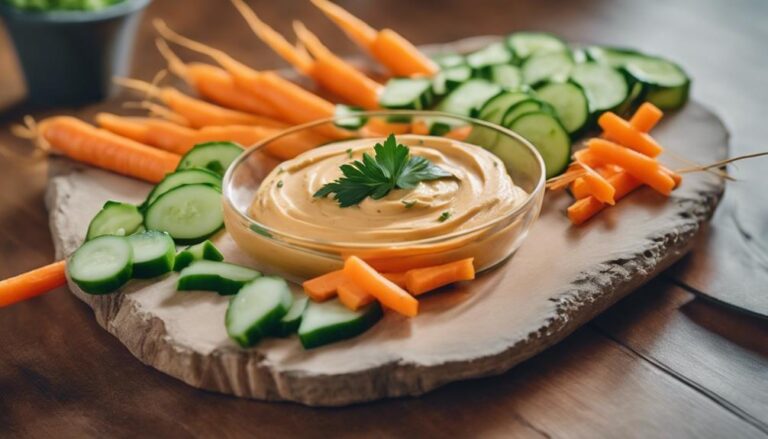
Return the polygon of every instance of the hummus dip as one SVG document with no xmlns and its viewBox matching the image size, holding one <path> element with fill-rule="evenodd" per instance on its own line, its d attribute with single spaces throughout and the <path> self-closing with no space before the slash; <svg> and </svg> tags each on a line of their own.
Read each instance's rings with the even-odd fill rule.
<svg viewBox="0 0 768 439">
<path fill-rule="evenodd" d="M 409 147 L 411 155 L 424 157 L 454 176 L 419 183 L 414 189 L 394 189 L 382 199 L 365 198 L 359 205 L 341 208 L 332 195 L 321 199 L 313 196 L 322 186 L 341 177 L 340 166 L 362 158 L 364 152 L 374 157 L 373 146 L 385 139 L 358 139 L 336 143 L 314 149 L 283 163 L 271 172 L 262 183 L 255 197 L 250 213 L 252 218 L 263 225 L 289 235 L 327 242 L 380 243 L 392 243 L 432 238 L 478 227 L 504 216 L 520 205 L 527 198 L 527 193 L 515 185 L 498 157 L 481 147 L 445 138 L 414 135 L 403 135 L 396 137 L 399 143 Z"/>
</svg>

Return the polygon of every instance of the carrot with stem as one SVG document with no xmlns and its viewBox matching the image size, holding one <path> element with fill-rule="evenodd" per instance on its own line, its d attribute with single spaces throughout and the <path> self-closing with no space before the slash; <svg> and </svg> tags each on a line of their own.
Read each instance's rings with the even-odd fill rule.
<svg viewBox="0 0 768 439">
<path fill-rule="evenodd" d="M 354 41 L 374 58 L 391 71 L 396 76 L 430 76 L 436 74 L 438 69 L 435 63 L 417 49 L 414 45 L 391 29 L 385 29 L 377 31 L 345 10 L 327 0 L 312 0 L 313 4 L 316 6 Z"/>
<path fill-rule="evenodd" d="M 0 308 L 37 296 L 62 286 L 66 284 L 66 261 L 59 261 L 19 275 L 0 281 Z"/>
<path fill-rule="evenodd" d="M 245 112 L 269 117 L 275 119 L 279 119 L 279 115 L 269 104 L 238 87 L 230 73 L 220 67 L 203 63 L 185 63 L 174 53 L 163 39 L 157 38 L 156 43 L 157 48 L 168 64 L 168 69 L 191 87 L 202 97 L 224 107 Z"/>
</svg>

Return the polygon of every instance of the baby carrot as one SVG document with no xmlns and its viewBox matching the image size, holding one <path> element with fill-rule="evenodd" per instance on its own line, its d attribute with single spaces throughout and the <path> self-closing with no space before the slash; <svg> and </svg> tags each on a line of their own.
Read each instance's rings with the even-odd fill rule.
<svg viewBox="0 0 768 439">
<path fill-rule="evenodd" d="M 581 179 L 584 183 L 586 192 L 590 195 L 594 196 L 600 201 L 611 205 L 615 204 L 614 196 L 615 194 L 615 190 L 607 180 L 600 174 L 595 171 L 592 167 L 581 161 L 585 151 L 584 150 L 576 152 L 575 156 L 576 160 L 581 166 L 586 173 Z"/>
<path fill-rule="evenodd" d="M 649 102 L 645 102 L 639 107 L 629 120 L 629 125 L 641 132 L 647 133 L 651 131 L 663 116 L 663 112 L 656 106 Z"/>
<path fill-rule="evenodd" d="M 383 276 L 400 287 L 402 288 L 406 288 L 406 272 L 392 272 L 390 273 L 382 273 L 382 277 Z"/>
<path fill-rule="evenodd" d="M 194 140 L 195 130 L 163 119 L 119 116 L 107 113 L 98 113 L 95 120 L 99 126 L 118 135 L 177 154 L 185 154 L 196 142 Z"/>
<path fill-rule="evenodd" d="M 661 170 L 661 165 L 654 159 L 640 153 L 603 139 L 593 138 L 587 142 L 588 148 L 587 153 L 595 159 L 602 163 L 615 164 L 623 168 L 629 174 L 663 194 L 668 196 L 675 185 L 674 180 L 668 175 Z"/>
<path fill-rule="evenodd" d="M 475 279 L 475 270 L 473 264 L 473 258 L 465 259 L 441 265 L 410 270 L 405 274 L 406 280 L 406 289 L 411 293 L 415 295 L 419 295 L 446 285 L 460 281 Z"/>
<path fill-rule="evenodd" d="M 351 39 L 363 49 L 368 50 L 376 38 L 377 31 L 361 20 L 337 5 L 327 0 L 311 0 L 313 4 L 317 7 L 346 34 Z"/>
<path fill-rule="evenodd" d="M 0 281 L 0 307 L 4 307 L 37 296 L 66 284 L 66 263 L 62 260 L 33 270 L 4 280 Z"/>
<path fill-rule="evenodd" d="M 362 288 L 353 282 L 345 279 L 337 288 L 338 297 L 342 304 L 354 311 L 372 302 L 375 298 Z"/>
<path fill-rule="evenodd" d="M 69 116 L 57 116 L 40 122 L 40 134 L 54 149 L 75 160 L 105 169 L 153 183 L 159 182 L 168 173 L 173 172 L 176 168 L 180 159 L 178 155 L 154 148 L 96 127 Z"/>
<path fill-rule="evenodd" d="M 583 223 L 607 207 L 607 204 L 601 202 L 593 196 L 588 196 L 574 202 L 567 210 L 567 215 L 572 223 L 578 225 Z M 636 179 L 626 172 L 622 172 L 614 175 L 608 179 L 611 184 L 616 190 L 614 197 L 617 202 L 619 200 L 642 185 L 642 182 Z"/>
<path fill-rule="evenodd" d="M 336 295 L 338 287 L 345 279 L 343 270 L 336 270 L 306 281 L 302 285 L 305 292 L 311 299 L 320 302 L 330 299 Z"/>
<path fill-rule="evenodd" d="M 598 124 L 603 130 L 606 138 L 621 145 L 634 150 L 649 157 L 657 157 L 664 149 L 652 138 L 647 134 L 639 130 L 613 112 L 604 112 L 598 119 Z"/>
<path fill-rule="evenodd" d="M 418 315 L 418 301 L 404 290 L 384 277 L 361 259 L 355 256 L 351 256 L 345 260 L 343 272 L 345 278 L 356 284 L 377 299 L 383 305 L 405 316 L 412 317 Z"/>
</svg>

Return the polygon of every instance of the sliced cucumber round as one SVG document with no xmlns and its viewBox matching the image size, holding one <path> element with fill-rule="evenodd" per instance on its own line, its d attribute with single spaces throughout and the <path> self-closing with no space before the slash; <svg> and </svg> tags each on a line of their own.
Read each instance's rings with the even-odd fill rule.
<svg viewBox="0 0 768 439">
<path fill-rule="evenodd" d="M 645 100 L 652 103 L 662 109 L 675 109 L 680 107 L 687 101 L 690 85 L 690 79 L 678 65 L 664 59 L 644 56 L 642 57 L 635 57 L 627 61 L 624 67 L 627 73 L 640 82 L 646 85 Z"/>
<path fill-rule="evenodd" d="M 180 271 L 190 265 L 192 262 L 200 260 L 223 261 L 224 257 L 222 254 L 210 240 L 205 240 L 203 242 L 190 246 L 176 254 L 173 270 L 176 271 Z"/>
<path fill-rule="evenodd" d="M 181 270 L 177 285 L 177 290 L 182 291 L 200 290 L 201 291 L 214 291 L 224 295 L 229 295 L 236 294 L 244 284 L 253 280 L 261 276 L 261 272 L 237 265 L 223 262 L 203 260 L 199 260 L 194 262 L 187 267 Z"/>
<path fill-rule="evenodd" d="M 202 241 L 216 232 L 223 226 L 223 217 L 220 188 L 209 184 L 200 183 L 179 186 L 161 195 L 146 209 L 145 218 L 145 227 L 150 230 L 161 230 L 167 232 L 179 243 L 196 243 Z"/>
<path fill-rule="evenodd" d="M 445 54 L 440 54 L 433 57 L 433 61 L 442 69 L 458 66 L 465 65 L 466 61 L 463 55 L 452 53 L 443 53 Z"/>
<path fill-rule="evenodd" d="M 517 90 L 521 88 L 522 84 L 522 74 L 519 68 L 512 65 L 505 64 L 503 65 L 495 65 L 490 67 L 490 80 L 508 90 Z"/>
<path fill-rule="evenodd" d="M 503 91 L 500 86 L 483 79 L 475 78 L 467 81 L 462 84 L 443 99 L 436 108 L 439 111 L 443 111 L 464 116 L 474 116 L 486 102 Z"/>
<path fill-rule="evenodd" d="M 143 217 L 137 206 L 130 204 L 113 201 L 107 201 L 99 212 L 94 216 L 89 225 L 86 235 L 86 241 L 91 240 L 97 237 L 107 235 L 125 236 L 138 232 L 143 223 Z"/>
<path fill-rule="evenodd" d="M 631 49 L 610 47 L 590 46 L 585 51 L 589 59 L 596 62 L 610 66 L 617 69 L 625 66 L 626 62 L 631 59 L 644 56 L 643 54 Z"/>
<path fill-rule="evenodd" d="M 590 115 L 588 99 L 584 91 L 578 84 L 571 82 L 564 83 L 548 83 L 536 90 L 536 97 L 551 105 L 555 110 L 561 122 L 568 132 L 572 135 L 579 132 L 588 124 Z"/>
<path fill-rule="evenodd" d="M 459 65 L 452 67 L 446 68 L 438 72 L 432 79 L 432 90 L 435 95 L 442 96 L 454 90 L 464 82 L 471 78 L 472 74 L 472 69 L 466 65 Z"/>
<path fill-rule="evenodd" d="M 506 37 L 506 44 L 513 53 L 520 59 L 526 59 L 535 54 L 550 52 L 559 52 L 568 50 L 566 44 L 559 38 L 551 34 L 539 32 L 517 32 Z"/>
<path fill-rule="evenodd" d="M 432 86 L 432 81 L 428 78 L 392 78 L 387 83 L 379 99 L 379 103 L 382 107 L 390 109 L 423 109 L 429 107 L 433 101 Z"/>
<path fill-rule="evenodd" d="M 522 136 L 533 144 L 542 156 L 546 169 L 546 179 L 550 178 L 560 174 L 566 169 L 570 161 L 571 153 L 571 142 L 567 132 L 553 115 L 543 112 L 534 112 L 521 115 L 509 124 L 508 128 Z"/>
<path fill-rule="evenodd" d="M 189 168 L 166 175 L 162 181 L 155 186 L 148 196 L 144 204 L 145 207 L 151 204 L 161 195 L 176 187 L 187 184 L 203 183 L 207 183 L 220 188 L 221 186 L 221 175 L 203 168 Z"/>
<path fill-rule="evenodd" d="M 513 53 L 501 42 L 493 43 L 485 47 L 466 56 L 466 61 L 473 71 L 475 76 L 490 79 L 491 69 L 492 66 L 510 64 L 513 60 Z"/>
<path fill-rule="evenodd" d="M 291 307 L 286 315 L 281 318 L 279 323 L 274 330 L 274 335 L 280 336 L 282 337 L 287 336 L 296 332 L 300 324 L 304 312 L 308 304 L 308 297 L 302 293 L 294 295 Z"/>
<path fill-rule="evenodd" d="M 595 114 L 615 109 L 621 105 L 627 98 L 629 94 L 629 87 L 626 78 L 617 70 L 607 65 L 600 64 L 592 62 L 575 65 L 570 78 L 583 89 L 589 102 L 591 113 Z"/>
<path fill-rule="evenodd" d="M 91 294 L 104 294 L 113 292 L 122 286 L 131 278 L 133 265 L 132 248 L 126 237 L 104 235 L 93 239 L 85 243 L 74 252 L 67 263 L 67 270 L 70 277 L 84 292 Z"/>
<path fill-rule="evenodd" d="M 350 106 L 343 104 L 336 104 L 334 116 L 337 117 L 344 117 L 341 119 L 336 119 L 334 123 L 338 127 L 349 130 L 356 130 L 367 124 L 368 118 L 358 114 L 365 110 L 360 107 Z"/>
<path fill-rule="evenodd" d="M 366 331 L 376 323 L 382 316 L 381 306 L 378 302 L 374 302 L 356 311 L 351 311 L 336 299 L 320 303 L 309 301 L 298 330 L 299 337 L 304 348 L 308 349 L 317 347 L 338 341 L 354 337 Z"/>
<path fill-rule="evenodd" d="M 498 125 L 502 124 L 503 118 L 509 108 L 518 102 L 525 100 L 530 99 L 530 95 L 524 92 L 515 91 L 504 92 L 492 98 L 485 103 L 478 113 L 478 118 Z M 475 125 L 467 139 L 468 143 L 477 145 L 487 149 L 493 149 L 497 143 L 499 132 L 491 128 L 479 125 Z"/>
<path fill-rule="evenodd" d="M 141 233 L 132 235 L 127 238 L 132 248 L 133 256 L 133 277 L 138 278 L 149 278 L 161 275 L 170 272 L 174 264 L 175 252 L 175 248 L 174 241 L 168 233 L 152 230 Z"/>
<path fill-rule="evenodd" d="M 177 170 L 193 168 L 202 168 L 207 169 L 220 175 L 224 175 L 229 166 L 243 151 L 243 147 L 234 142 L 222 141 L 220 142 L 209 142 L 196 145 L 182 157 L 178 166 Z"/>
<path fill-rule="evenodd" d="M 276 277 L 262 277 L 245 284 L 230 301 L 225 318 L 225 324 L 229 337 L 243 347 L 253 346 L 260 338 L 273 332 L 280 325 L 280 321 L 289 311 L 292 305 L 292 295 L 287 283 L 284 279 Z"/>
<path fill-rule="evenodd" d="M 504 115 L 502 119 L 502 125 L 508 127 L 516 119 L 522 115 L 533 112 L 544 112 L 552 114 L 556 114 L 554 108 L 542 101 L 534 98 L 528 98 L 530 99 L 523 100 L 511 106 Z"/>
<path fill-rule="evenodd" d="M 567 80 L 575 63 L 570 52 L 563 51 L 561 52 L 552 52 L 533 56 L 524 62 L 522 69 L 523 82 L 531 86 L 535 86 L 545 82 L 563 82 Z"/>
</svg>

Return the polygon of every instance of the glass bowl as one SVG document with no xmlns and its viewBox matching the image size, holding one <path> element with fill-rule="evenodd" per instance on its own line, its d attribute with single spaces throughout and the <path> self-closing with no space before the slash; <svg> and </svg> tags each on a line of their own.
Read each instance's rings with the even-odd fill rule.
<svg viewBox="0 0 768 439">
<path fill-rule="evenodd" d="M 344 258 L 353 255 L 361 257 L 381 272 L 397 272 L 412 268 L 441 264 L 473 256 L 476 270 L 481 271 L 500 263 L 514 253 L 521 244 L 540 211 L 544 193 L 545 175 L 543 160 L 533 145 L 517 134 L 497 125 L 466 117 L 437 112 L 409 110 L 394 110 L 358 113 L 321 120 L 291 128 L 252 146 L 230 166 L 223 182 L 225 227 L 239 247 L 256 261 L 260 268 L 295 281 L 300 281 L 342 268 Z M 262 224 L 251 215 L 256 194 L 265 178 L 285 160 L 301 152 L 352 139 L 370 139 L 370 146 L 383 140 L 389 133 L 401 138 L 430 142 L 440 138 L 479 146 L 497 156 L 513 183 L 525 192 L 509 211 L 468 228 L 446 231 L 435 236 L 401 239 L 391 236 L 384 241 L 368 242 L 364 239 L 330 239 L 306 233 L 289 232 L 278 226 Z M 342 220 L 338 226 L 342 237 L 344 224 Z"/>
</svg>

